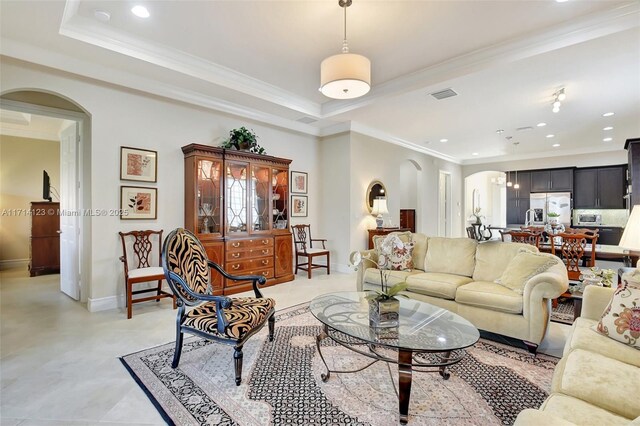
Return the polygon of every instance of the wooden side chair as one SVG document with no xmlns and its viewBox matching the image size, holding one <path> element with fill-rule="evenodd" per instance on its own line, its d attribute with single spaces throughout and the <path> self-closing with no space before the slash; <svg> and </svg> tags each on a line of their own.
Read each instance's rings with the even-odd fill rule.
<svg viewBox="0 0 640 426">
<path fill-rule="evenodd" d="M 554 244 L 552 247 L 552 254 L 560 256 L 566 266 L 569 280 L 578 280 L 581 274 L 580 267 L 580 260 L 584 257 L 588 238 L 585 234 L 563 232 L 554 236 L 561 239 L 561 244 L 558 250 Z M 596 251 L 592 250 L 592 256 Z"/>
<path fill-rule="evenodd" d="M 244 343 L 268 322 L 269 333 L 268 340 L 273 342 L 275 317 L 275 301 L 270 298 L 264 298 L 257 287 L 266 283 L 266 277 L 256 275 L 234 276 L 227 273 L 217 264 L 208 259 L 205 249 L 197 238 L 189 231 L 180 228 L 171 232 L 165 240 L 162 251 L 162 265 L 167 281 L 178 298 L 178 310 L 176 324 L 176 341 L 172 368 L 177 368 L 180 360 L 184 332 L 203 337 L 209 340 L 234 346 L 235 383 L 238 387 L 241 382 L 243 354 L 242 350 Z M 225 296 L 214 296 L 210 278 L 211 269 L 220 274 L 227 279 L 235 281 L 252 281 L 255 297 L 230 298 Z M 187 310 L 187 306 L 194 309 Z"/>
<path fill-rule="evenodd" d="M 313 239 L 311 236 L 310 225 L 301 224 L 299 225 L 291 225 L 296 254 L 295 271 L 296 275 L 299 269 L 307 271 L 308 277 L 311 280 L 312 273 L 312 269 L 321 268 L 326 268 L 328 276 L 330 273 L 330 251 L 325 248 L 326 239 Z M 313 259 L 317 257 L 326 257 L 326 265 L 313 263 Z M 322 242 L 322 248 L 313 248 L 313 242 Z M 306 263 L 300 263 L 300 258 L 306 258 Z"/>
<path fill-rule="evenodd" d="M 505 235 L 510 236 L 512 242 L 524 243 L 527 244 L 532 245 L 538 248 L 540 247 L 540 239 L 542 234 L 540 232 L 518 231 L 510 230 L 512 231 L 500 231 L 502 241 L 505 241 Z"/>
<path fill-rule="evenodd" d="M 119 259 L 123 262 L 124 266 L 127 318 L 132 319 L 132 304 L 153 300 L 158 301 L 163 298 L 173 298 L 173 309 L 177 308 L 174 294 L 162 290 L 162 281 L 165 277 L 164 272 L 160 264 L 162 237 L 163 231 L 143 230 L 144 231 L 119 232 L 122 244 L 123 254 Z M 144 283 L 157 281 L 157 287 L 133 290 L 134 284 Z M 142 297 L 133 299 L 133 295 L 155 292 L 153 296 Z M 158 261 L 157 266 L 153 266 L 152 255 L 157 250 Z"/>
<path fill-rule="evenodd" d="M 468 238 L 473 239 L 477 239 L 476 237 L 475 230 L 473 226 L 468 226 L 470 227 L 466 227 L 466 230 Z"/>
</svg>

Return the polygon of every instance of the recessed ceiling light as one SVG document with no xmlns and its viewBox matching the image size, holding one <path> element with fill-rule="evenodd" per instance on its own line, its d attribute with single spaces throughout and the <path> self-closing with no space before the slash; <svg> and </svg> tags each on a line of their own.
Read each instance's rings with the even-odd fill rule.
<svg viewBox="0 0 640 426">
<path fill-rule="evenodd" d="M 440 142 L 444 143 L 448 142 L 448 139 L 444 138 L 439 140 L 441 141 Z"/>
<path fill-rule="evenodd" d="M 109 22 L 111 16 L 109 12 L 102 10 L 94 10 L 94 17 L 98 20 L 102 22 Z"/>
<path fill-rule="evenodd" d="M 151 15 L 150 14 L 146 7 L 139 5 L 135 5 L 131 10 L 132 13 L 137 16 L 141 18 L 147 18 Z"/>
<path fill-rule="evenodd" d="M 547 137 L 545 138 L 552 138 L 556 136 L 553 134 L 549 134 L 545 136 Z"/>
<path fill-rule="evenodd" d="M 603 140 L 604 142 L 608 142 L 612 141 L 612 138 L 610 137 L 605 138 Z"/>
<path fill-rule="evenodd" d="M 501 134 L 505 131 L 503 129 L 499 129 L 497 130 L 496 131 L 497 134 Z"/>
<path fill-rule="evenodd" d="M 480 154 L 476 152 L 473 152 L 472 154 L 473 156 L 477 156 Z"/>
<path fill-rule="evenodd" d="M 601 115 L 604 117 L 609 117 L 614 115 L 616 113 L 612 112 L 608 112 Z"/>
<path fill-rule="evenodd" d="M 568 1 L 569 0 L 555 0 L 556 2 L 561 3 Z"/>
<path fill-rule="evenodd" d="M 556 143 L 551 146 L 555 148 L 560 147 L 560 144 L 559 143 Z"/>
<path fill-rule="evenodd" d="M 547 125 L 546 123 L 542 122 L 541 122 L 537 124 L 537 127 L 543 127 Z"/>
<path fill-rule="evenodd" d="M 605 131 L 608 131 L 613 129 L 613 127 L 611 126 L 606 126 L 608 127 L 605 127 L 601 130 Z"/>
</svg>

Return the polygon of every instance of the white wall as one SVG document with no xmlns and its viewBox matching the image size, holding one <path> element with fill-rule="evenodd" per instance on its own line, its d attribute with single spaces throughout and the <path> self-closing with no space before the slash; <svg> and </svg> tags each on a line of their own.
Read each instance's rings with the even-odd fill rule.
<svg viewBox="0 0 640 426">
<path fill-rule="evenodd" d="M 418 191 L 417 185 L 418 183 L 418 171 L 415 165 L 408 160 L 403 162 L 400 167 L 400 209 L 417 209 L 417 199 L 416 195 Z"/>
<path fill-rule="evenodd" d="M 504 184 L 497 185 L 497 179 L 506 175 L 502 172 L 497 172 L 490 171 L 486 172 L 478 172 L 465 178 L 464 209 L 464 217 L 466 221 L 473 213 L 473 190 L 479 190 L 479 205 L 481 208 L 481 215 L 485 216 L 485 223 L 494 226 L 506 226 L 506 192 Z"/>
<path fill-rule="evenodd" d="M 3 92 L 24 88 L 38 89 L 57 93 L 78 103 L 88 111 L 92 118 L 91 165 L 92 209 L 119 209 L 120 185 L 131 183 L 119 181 L 119 163 L 120 145 L 158 150 L 158 182 L 147 186 L 158 187 L 158 219 L 153 221 L 124 221 L 117 217 L 93 217 L 90 225 L 92 248 L 89 298 L 96 304 L 107 307 L 123 294 L 123 277 L 122 266 L 118 259 L 120 252 L 118 231 L 149 228 L 170 230 L 184 224 L 184 186 L 183 157 L 180 147 L 190 143 L 217 145 L 230 129 L 244 125 L 255 130 L 259 138 L 259 142 L 271 155 L 294 159 L 290 169 L 309 173 L 309 217 L 294 221 L 311 223 L 319 228 L 319 213 L 322 179 L 319 167 L 317 138 L 279 129 L 177 102 L 147 95 L 87 79 L 77 79 L 72 75 L 8 59 L 2 58 L 2 73 L 0 82 Z"/>
<path fill-rule="evenodd" d="M 0 211 L 11 211 L 15 209 L 16 213 L 9 213 L 0 215 L 0 261 L 28 260 L 30 251 L 31 217 L 25 213 L 30 207 L 31 201 L 42 201 L 43 169 L 47 171 L 51 179 L 50 184 L 59 191 L 60 161 L 59 141 L 55 141 L 0 135 Z M 53 201 L 57 200 L 52 193 Z"/>
</svg>

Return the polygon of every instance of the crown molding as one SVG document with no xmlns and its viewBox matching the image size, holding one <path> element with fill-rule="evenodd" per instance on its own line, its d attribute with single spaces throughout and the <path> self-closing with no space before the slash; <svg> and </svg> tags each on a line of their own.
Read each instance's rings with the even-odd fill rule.
<svg viewBox="0 0 640 426">
<path fill-rule="evenodd" d="M 577 18 L 562 24 L 482 49 L 477 50 L 377 85 L 373 85 L 370 92 L 363 97 L 345 101 L 330 101 L 322 104 L 322 118 L 327 118 L 369 105 L 379 99 L 437 85 L 450 80 L 545 53 L 640 26 L 640 2 L 631 2 L 603 12 L 599 12 Z"/>
<path fill-rule="evenodd" d="M 112 29 L 97 22 L 78 15 L 78 11 L 80 0 L 67 0 L 59 30 L 61 35 L 97 46 L 168 69 L 186 75 L 243 93 L 311 116 L 318 119 L 321 112 L 321 105 L 281 88 L 229 68 L 181 51 L 142 40 Z"/>
<path fill-rule="evenodd" d="M 255 121 L 298 132 L 315 136 L 319 136 L 319 129 L 316 127 L 251 108 L 164 83 L 145 77 L 112 68 L 96 65 L 90 62 L 75 58 L 52 51 L 6 38 L 0 38 L 0 43 L 2 47 L 2 55 L 16 59 L 36 64 L 99 81 L 110 85 L 128 88 L 155 95 L 174 101 L 179 101 Z"/>
</svg>

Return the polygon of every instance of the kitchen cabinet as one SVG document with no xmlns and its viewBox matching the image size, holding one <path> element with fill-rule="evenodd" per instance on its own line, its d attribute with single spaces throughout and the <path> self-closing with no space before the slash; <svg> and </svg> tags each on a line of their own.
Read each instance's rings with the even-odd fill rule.
<svg viewBox="0 0 640 426">
<path fill-rule="evenodd" d="M 550 170 L 540 170 L 531 172 L 531 192 L 569 192 L 573 190 L 573 169 L 552 169 Z"/>
<path fill-rule="evenodd" d="M 618 245 L 623 233 L 624 229 L 620 227 L 604 227 L 606 226 L 596 227 L 587 226 L 585 227 L 579 227 L 582 228 L 598 230 L 598 239 L 596 244 L 611 245 Z"/>
<path fill-rule="evenodd" d="M 210 260 L 220 265 L 231 275 L 261 275 L 267 278 L 267 286 L 294 280 L 292 236 L 289 227 L 289 165 L 292 160 L 209 146 L 192 144 L 183 147 L 185 166 L 185 227 L 196 235 L 203 245 Z M 231 294 L 249 290 L 253 287 L 249 281 L 236 282 L 224 279 L 218 274 L 212 274 L 212 286 L 215 294 Z"/>
<path fill-rule="evenodd" d="M 521 225 L 525 224 L 526 218 L 526 213 L 530 206 L 530 198 L 513 198 L 511 199 L 507 199 L 507 225 Z"/>
<path fill-rule="evenodd" d="M 625 188 L 626 166 L 622 165 L 620 166 L 594 168 L 576 169 L 574 173 L 574 208 L 579 209 L 625 209 L 625 201 L 623 197 L 625 193 Z"/>
</svg>

